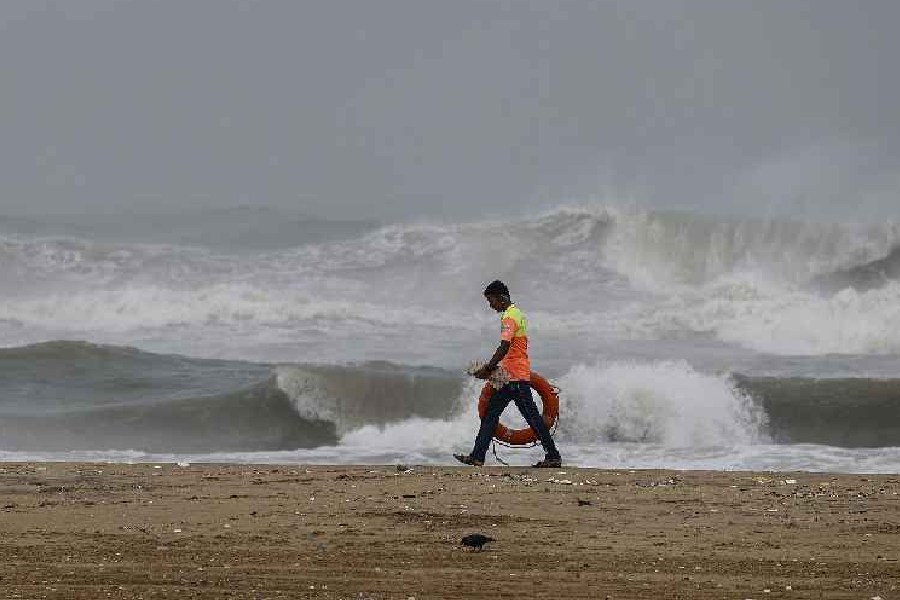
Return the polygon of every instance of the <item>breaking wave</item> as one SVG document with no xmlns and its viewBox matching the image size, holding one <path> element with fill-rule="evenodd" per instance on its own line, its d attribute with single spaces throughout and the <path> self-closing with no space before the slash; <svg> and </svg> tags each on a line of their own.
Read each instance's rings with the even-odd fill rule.
<svg viewBox="0 0 900 600">
<path fill-rule="evenodd" d="M 0 350 L 0 450 L 43 452 L 99 451 L 182 452 L 204 453 L 286 451 L 330 446 L 347 450 L 349 456 L 396 452 L 403 456 L 437 454 L 471 445 L 478 423 L 476 407 L 481 383 L 442 369 L 378 362 L 344 366 L 261 364 L 152 354 L 129 348 L 62 341 Z M 575 366 L 553 380 L 562 388 L 562 414 L 558 432 L 562 444 L 644 443 L 673 448 L 718 448 L 766 443 L 810 443 L 852 447 L 894 445 L 900 434 L 900 380 L 763 378 L 701 372 L 683 361 L 639 362 L 615 361 Z M 509 426 L 524 427 L 522 418 L 511 408 L 502 418 Z"/>
<path fill-rule="evenodd" d="M 0 350 L 0 449 L 29 451 L 118 450 L 201 452 L 285 450 L 335 444 L 345 430 L 361 423 L 387 423 L 417 416 L 438 417 L 454 412 L 461 378 L 438 369 L 400 367 L 380 362 L 352 367 L 280 366 L 152 354 L 133 349 L 76 342 L 60 341 Z"/>
</svg>

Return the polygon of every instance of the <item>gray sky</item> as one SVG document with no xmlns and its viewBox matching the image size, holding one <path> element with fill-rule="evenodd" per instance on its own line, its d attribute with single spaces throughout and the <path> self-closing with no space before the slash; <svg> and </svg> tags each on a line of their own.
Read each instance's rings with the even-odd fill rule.
<svg viewBox="0 0 900 600">
<path fill-rule="evenodd" d="M 893 0 L 748 0 L 496 1 L 440 0 L 205 1 L 5 0 L 0 9 L 0 213 L 142 210 L 245 204 L 286 206 L 331 217 L 433 217 L 459 219 L 597 198 L 633 198 L 659 206 L 745 212 L 900 217 L 900 35 L 900 2 Z"/>
</svg>

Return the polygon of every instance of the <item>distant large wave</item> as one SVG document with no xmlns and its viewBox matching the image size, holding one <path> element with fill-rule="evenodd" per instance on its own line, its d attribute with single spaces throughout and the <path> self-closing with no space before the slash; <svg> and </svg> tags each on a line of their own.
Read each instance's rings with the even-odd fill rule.
<svg viewBox="0 0 900 600">
<path fill-rule="evenodd" d="M 135 234 L 129 242 L 123 236 L 62 236 L 51 229 L 33 228 L 32 234 L 0 237 L 0 269 L 28 269 L 32 275 L 56 276 L 67 273 L 120 282 L 140 278 L 168 283 L 185 277 L 245 275 L 242 269 L 262 269 L 266 274 L 291 272 L 328 273 L 405 270 L 424 265 L 446 274 L 466 273 L 470 268 L 481 269 L 486 262 L 515 279 L 521 269 L 532 269 L 592 281 L 590 272 L 602 267 L 614 270 L 631 279 L 651 284 L 702 284 L 734 273 L 761 273 L 795 284 L 834 280 L 833 285 L 868 287 L 899 275 L 900 223 L 865 225 L 711 217 L 692 213 L 630 209 L 602 206 L 589 208 L 563 207 L 543 214 L 506 221 L 487 221 L 452 224 L 401 224 L 365 229 L 362 224 L 334 224 L 330 236 L 324 222 L 314 220 L 289 222 L 296 229 L 285 247 L 258 251 L 253 259 L 238 260 L 247 253 L 227 253 L 227 247 L 219 244 L 186 244 Z M 107 224 L 117 233 L 143 219 L 123 218 L 121 225 Z M 173 217 L 167 225 L 193 226 Z M 231 215 L 240 224 L 247 215 Z M 255 235 L 265 239 L 267 232 L 260 229 Z"/>
<path fill-rule="evenodd" d="M 460 328 L 470 336 L 489 321 L 479 296 L 480 285 L 497 276 L 507 281 L 544 335 L 563 341 L 574 332 L 594 331 L 610 339 L 657 339 L 710 338 L 771 354 L 900 353 L 900 224 L 865 226 L 742 219 L 716 219 L 698 214 L 633 210 L 610 207 L 564 208 L 516 220 L 447 224 L 396 224 L 336 237 L 268 251 L 228 253 L 222 249 L 33 236 L 0 238 L 0 344 L 13 345 L 63 337 L 77 337 L 118 344 L 151 343 L 179 352 L 176 342 L 191 340 L 190 352 L 213 356 L 232 339 L 238 348 L 274 348 L 288 340 L 315 353 L 337 352 L 327 347 L 365 334 L 360 355 L 348 354 L 347 361 L 367 356 L 415 363 L 402 349 L 414 340 L 427 364 L 451 364 L 445 348 L 461 343 Z M 443 336 L 447 344 L 428 347 L 429 339 Z M 425 333 L 434 326 L 446 328 L 437 336 Z"/>
</svg>

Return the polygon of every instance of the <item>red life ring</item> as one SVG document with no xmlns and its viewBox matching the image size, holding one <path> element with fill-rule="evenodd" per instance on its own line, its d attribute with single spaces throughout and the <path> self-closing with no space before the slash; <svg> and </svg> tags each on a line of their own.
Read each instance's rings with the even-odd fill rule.
<svg viewBox="0 0 900 600">
<path fill-rule="evenodd" d="M 531 387 L 540 395 L 543 405 L 543 419 L 547 426 L 552 429 L 559 415 L 559 397 L 552 385 L 546 379 L 532 371 L 530 382 Z M 535 432 L 529 427 L 521 429 L 511 429 L 498 422 L 498 424 L 493 437 L 500 441 L 517 446 L 527 445 L 536 442 L 538 438 Z M 489 400 L 494 390 L 489 384 L 485 384 L 479 398 L 478 411 L 479 417 L 483 418 L 486 413 Z"/>
</svg>

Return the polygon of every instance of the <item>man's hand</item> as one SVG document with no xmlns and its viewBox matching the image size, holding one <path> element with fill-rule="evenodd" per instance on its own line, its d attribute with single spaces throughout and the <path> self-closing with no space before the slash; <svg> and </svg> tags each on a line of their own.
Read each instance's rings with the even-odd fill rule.
<svg viewBox="0 0 900 600">
<path fill-rule="evenodd" d="M 496 367 L 491 367 L 487 365 L 472 373 L 473 377 L 480 379 L 485 380 L 489 379 Z"/>
<path fill-rule="evenodd" d="M 479 369 L 469 372 L 476 378 L 485 380 L 489 379 L 495 370 L 497 369 L 500 362 L 506 355 L 510 347 L 510 342 L 503 340 L 500 344 L 495 353 L 489 362 Z"/>
</svg>

